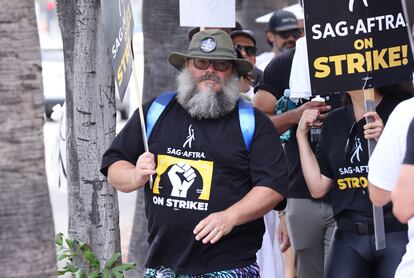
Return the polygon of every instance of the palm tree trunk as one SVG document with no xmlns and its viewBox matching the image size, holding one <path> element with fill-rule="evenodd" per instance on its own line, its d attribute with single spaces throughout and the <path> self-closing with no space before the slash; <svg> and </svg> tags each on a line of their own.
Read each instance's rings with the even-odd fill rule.
<svg viewBox="0 0 414 278">
<path fill-rule="evenodd" d="M 34 1 L 12 1 L 0 0 L 0 20 L 0 182 L 2 190 L 0 196 L 0 277 L 56 277 L 56 253 L 54 243 L 54 232 L 52 212 L 46 177 L 43 140 L 44 104 L 42 89 L 40 49 L 37 27 Z"/>
<path fill-rule="evenodd" d="M 83 0 L 73 1 L 57 0 L 58 17 L 62 35 L 64 50 L 66 84 L 67 130 L 67 158 L 68 172 L 67 179 L 69 199 L 69 237 L 90 244 L 102 266 L 116 252 L 120 251 L 119 216 L 117 194 L 116 190 L 108 184 L 106 179 L 99 172 L 102 155 L 112 141 L 115 135 L 115 101 L 113 77 L 109 54 L 104 39 L 103 25 L 101 13 L 100 0 Z"/>
</svg>

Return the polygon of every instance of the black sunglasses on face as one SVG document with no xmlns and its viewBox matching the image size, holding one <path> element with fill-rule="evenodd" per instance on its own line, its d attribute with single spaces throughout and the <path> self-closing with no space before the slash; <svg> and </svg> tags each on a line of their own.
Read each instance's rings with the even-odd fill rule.
<svg viewBox="0 0 414 278">
<path fill-rule="evenodd" d="M 234 48 L 238 50 L 239 51 L 245 50 L 243 51 L 247 54 L 245 55 L 251 56 L 255 56 L 256 54 L 257 48 L 253 46 L 249 46 L 236 44 Z"/>
<path fill-rule="evenodd" d="M 231 61 L 219 60 L 198 59 L 197 59 L 192 59 L 195 67 L 196 68 L 200 70 L 207 70 L 211 63 L 213 66 L 214 70 L 223 72 L 228 70 L 232 64 L 232 62 Z"/>
<path fill-rule="evenodd" d="M 302 34 L 300 30 L 298 29 L 292 29 L 294 30 L 289 30 L 277 32 L 275 33 L 277 34 L 283 38 L 283 39 L 287 39 L 291 36 L 296 39 L 300 38 Z"/>
</svg>

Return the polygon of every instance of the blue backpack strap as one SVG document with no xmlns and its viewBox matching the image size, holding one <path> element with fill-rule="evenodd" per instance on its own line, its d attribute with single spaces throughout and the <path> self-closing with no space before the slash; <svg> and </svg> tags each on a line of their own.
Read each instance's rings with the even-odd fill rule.
<svg viewBox="0 0 414 278">
<path fill-rule="evenodd" d="M 149 108 L 147 112 L 146 123 L 146 130 L 147 140 L 149 140 L 152 130 L 156 123 L 158 119 L 162 113 L 177 93 L 173 92 L 164 92 L 159 95 L 152 103 Z"/>
<path fill-rule="evenodd" d="M 255 122 L 254 109 L 251 103 L 250 103 L 246 101 L 239 97 L 238 104 L 239 122 L 243 137 L 247 150 L 250 151 L 252 141 L 255 130 Z"/>
</svg>

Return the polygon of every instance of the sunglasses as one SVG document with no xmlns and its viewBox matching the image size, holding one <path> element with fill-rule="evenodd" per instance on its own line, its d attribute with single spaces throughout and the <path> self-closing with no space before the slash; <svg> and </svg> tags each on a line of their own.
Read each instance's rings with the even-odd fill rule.
<svg viewBox="0 0 414 278">
<path fill-rule="evenodd" d="M 297 29 L 292 29 L 294 30 L 289 30 L 276 32 L 276 34 L 277 34 L 284 39 L 287 39 L 292 36 L 292 37 L 296 39 L 300 38 L 302 34 L 301 30 Z"/>
<path fill-rule="evenodd" d="M 222 72 L 229 70 L 230 66 L 231 68 L 232 63 L 231 61 L 219 60 L 198 59 L 196 57 L 196 59 L 192 59 L 195 67 L 196 68 L 200 70 L 205 70 L 209 68 L 210 64 L 212 64 L 214 69 L 214 70 Z"/>
<path fill-rule="evenodd" d="M 236 44 L 235 47 L 238 51 L 242 51 L 242 50 L 247 54 L 245 55 L 251 56 L 255 56 L 256 54 L 257 48 L 253 46 L 248 46 Z"/>
</svg>

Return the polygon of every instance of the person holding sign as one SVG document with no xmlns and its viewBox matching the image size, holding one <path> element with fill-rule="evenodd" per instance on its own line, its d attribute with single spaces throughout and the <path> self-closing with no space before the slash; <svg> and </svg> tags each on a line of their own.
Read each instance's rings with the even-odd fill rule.
<svg viewBox="0 0 414 278">
<path fill-rule="evenodd" d="M 145 152 L 138 116 L 136 112 L 115 139 L 103 157 L 101 171 L 118 190 L 128 192 L 143 188 L 145 192 L 146 213 L 148 218 L 149 246 L 145 277 L 260 277 L 255 255 L 261 245 L 264 229 L 263 215 L 283 201 L 287 190 L 287 169 L 285 157 L 275 129 L 269 119 L 262 113 L 240 98 L 238 77 L 252 71 L 252 64 L 245 60 L 237 58 L 231 38 L 225 31 L 212 29 L 198 32 L 193 36 L 186 54 L 174 52 L 169 55 L 169 62 L 180 71 L 177 76 L 177 92 L 164 94 L 145 105 L 149 151 Z M 148 182 L 151 174 L 155 178 L 152 187 Z"/>
<path fill-rule="evenodd" d="M 404 252 L 407 241 L 406 225 L 400 224 L 392 214 L 390 205 L 384 207 L 385 228 L 387 248 L 376 252 L 374 241 L 374 230 L 372 210 L 372 204 L 369 199 L 367 173 L 368 175 L 368 152 L 367 139 L 373 139 L 378 140 L 389 115 L 402 98 L 391 93 L 402 93 L 398 86 L 375 89 L 375 96 L 376 112 L 365 113 L 364 106 L 364 95 L 362 90 L 348 91 L 348 104 L 331 112 L 323 121 L 322 132 L 322 139 L 318 146 L 317 156 L 312 152 L 308 140 L 308 132 L 312 126 L 320 126 L 319 111 L 312 109 L 304 111 L 298 126 L 296 135 L 299 147 L 301 165 L 306 182 L 311 193 L 314 198 L 321 198 L 331 190 L 332 205 L 337 225 L 332 240 L 325 273 L 325 277 L 330 278 L 367 277 L 388 278 L 393 276 Z M 366 117 L 372 117 L 374 122 L 366 124 Z"/>
<path fill-rule="evenodd" d="M 335 224 L 329 196 L 316 200 L 310 194 L 303 176 L 299 158 L 299 154 L 297 142 L 293 131 L 292 135 L 285 144 L 285 152 L 288 160 L 289 180 L 288 198 L 285 218 L 291 243 L 296 256 L 295 263 L 298 278 L 323 278 L 325 261 Z M 339 106 L 340 95 L 331 96 L 328 102 L 302 101 L 289 110 L 275 114 L 278 101 L 286 99 L 285 93 L 290 91 L 290 83 L 292 63 L 296 49 L 292 49 L 271 61 L 266 68 L 260 83 L 255 87 L 256 93 L 253 100 L 254 106 L 260 109 L 268 115 L 281 135 L 288 130 L 295 130 L 303 112 L 307 109 L 318 109 L 323 114 L 328 113 L 332 107 Z"/>
</svg>

